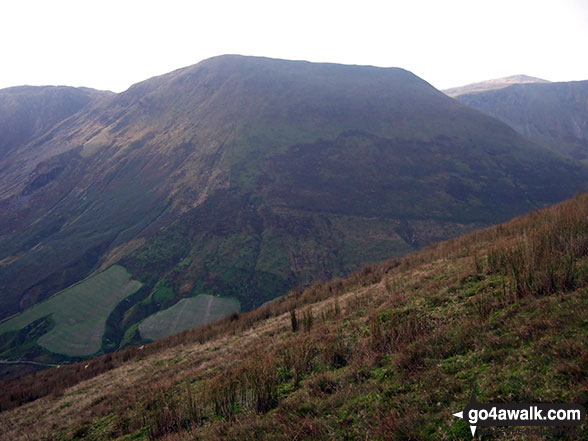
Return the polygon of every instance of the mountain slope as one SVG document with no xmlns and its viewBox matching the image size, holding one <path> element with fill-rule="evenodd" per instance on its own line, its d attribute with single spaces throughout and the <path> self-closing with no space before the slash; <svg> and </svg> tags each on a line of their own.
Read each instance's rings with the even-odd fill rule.
<svg viewBox="0 0 588 441">
<path fill-rule="evenodd" d="M 534 141 L 554 151 L 573 158 L 585 161 L 588 159 L 588 81 L 514 85 L 499 90 L 468 94 L 462 94 L 456 97 L 460 102 L 499 119 L 508 124 L 520 133 Z"/>
<path fill-rule="evenodd" d="M 143 340 L 139 327 L 140 321 L 188 296 L 215 295 L 235 298 L 246 311 L 282 294 L 293 286 L 345 275 L 368 262 L 378 261 L 563 199 L 586 187 L 587 169 L 535 146 L 502 123 L 456 102 L 406 70 L 300 62 L 224 55 L 132 86 L 129 90 L 94 103 L 3 160 L 6 170 L 0 177 L 0 278 L 2 318 L 18 312 L 87 277 L 89 287 L 96 273 L 117 262 L 143 287 L 116 307 L 106 319 L 102 352 Z M 46 362 L 61 357 L 38 345 L 36 335 L 16 348 L 8 344 L 0 352 L 5 358 L 42 357 Z M 96 296 L 97 309 L 103 299 Z"/>
<path fill-rule="evenodd" d="M 78 111 L 90 103 L 110 95 L 110 93 L 86 88 L 77 88 L 62 86 L 20 86 L 0 89 L 0 154 L 2 158 L 15 149 L 26 144 L 34 138 L 41 135 L 65 119 Z"/>
<path fill-rule="evenodd" d="M 507 77 L 500 78 L 474 83 L 463 86 L 447 89 L 443 91 L 445 93 L 449 96 L 455 98 L 461 95 L 484 92 L 501 89 L 516 84 L 543 83 L 549 83 L 549 81 L 538 78 L 525 75 L 516 75 Z"/>
<path fill-rule="evenodd" d="M 3 389 L 0 434 L 5 439 L 87 440 L 195 440 L 273 440 L 292 439 L 315 440 L 349 439 L 392 440 L 421 439 L 471 439 L 469 427 L 452 415 L 469 403 L 473 381 L 478 401 L 508 403 L 562 402 L 587 404 L 588 381 L 588 253 L 588 195 L 583 196 L 496 227 L 433 246 L 402 258 L 367 267 L 349 278 L 295 292 L 256 311 L 240 315 L 138 348 L 0 383 Z M 479 427 L 477 436 L 492 440 L 587 439 L 587 423 L 578 428 Z"/>
</svg>

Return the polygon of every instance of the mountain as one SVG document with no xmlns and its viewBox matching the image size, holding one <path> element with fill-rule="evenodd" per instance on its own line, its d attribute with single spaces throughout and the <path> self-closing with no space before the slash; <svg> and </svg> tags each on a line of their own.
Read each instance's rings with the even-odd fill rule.
<svg viewBox="0 0 588 441">
<path fill-rule="evenodd" d="M 456 99 L 469 106 L 501 120 L 528 138 L 556 152 L 575 159 L 584 161 L 588 160 L 588 81 L 513 85 L 499 90 L 459 95 Z"/>
<path fill-rule="evenodd" d="M 548 83 L 549 81 L 538 78 L 525 75 L 516 75 L 512 76 L 488 80 L 470 84 L 463 86 L 447 89 L 442 92 L 446 93 L 448 96 L 456 98 L 463 95 L 502 89 L 515 84 Z"/>
<path fill-rule="evenodd" d="M 20 86 L 0 89 L 0 154 L 2 158 L 16 148 L 26 144 L 36 137 L 44 133 L 87 105 L 111 94 L 112 93 L 86 88 L 77 88 L 62 86 Z"/>
<path fill-rule="evenodd" d="M 51 364 L 66 357 L 81 358 L 169 334 L 231 312 L 248 311 L 287 292 L 291 288 L 346 275 L 369 262 L 375 262 L 551 204 L 586 188 L 588 173 L 584 166 L 562 158 L 530 142 L 503 123 L 460 104 L 404 69 L 338 65 L 225 55 L 136 84 L 126 91 L 92 102 L 62 122 L 5 156 L 0 164 L 0 317 L 17 316 L 0 324 L 0 358 L 35 360 Z"/>
<path fill-rule="evenodd" d="M 253 312 L 234 315 L 219 322 L 156 342 L 80 363 L 1 382 L 0 438 L 10 440 L 225 440 L 423 440 L 472 439 L 469 426 L 454 416 L 470 402 L 472 383 L 480 403 L 587 403 L 588 371 L 588 239 L 588 196 L 584 194 L 560 205 L 399 258 L 365 268 L 346 279 L 296 291 Z M 579 427 L 477 427 L 477 440 L 586 440 L 588 433 L 586 421 Z"/>
</svg>

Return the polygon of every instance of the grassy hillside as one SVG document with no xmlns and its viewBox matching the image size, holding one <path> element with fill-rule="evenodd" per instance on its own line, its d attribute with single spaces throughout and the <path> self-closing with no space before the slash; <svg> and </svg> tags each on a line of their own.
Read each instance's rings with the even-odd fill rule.
<svg viewBox="0 0 588 441">
<path fill-rule="evenodd" d="M 471 382 L 477 384 L 477 398 L 483 402 L 578 402 L 586 405 L 588 396 L 588 195 L 582 195 L 562 204 L 495 227 L 426 248 L 402 258 L 367 267 L 348 278 L 294 292 L 255 311 L 231 316 L 217 323 L 91 361 L 4 382 L 0 434 L 5 439 L 87 440 L 130 439 L 194 440 L 258 439 L 347 440 L 447 440 L 472 439 L 467 425 L 451 415 L 469 402 Z M 585 440 L 588 436 L 587 424 L 579 428 L 480 428 L 476 439 L 511 440 Z"/>
</svg>

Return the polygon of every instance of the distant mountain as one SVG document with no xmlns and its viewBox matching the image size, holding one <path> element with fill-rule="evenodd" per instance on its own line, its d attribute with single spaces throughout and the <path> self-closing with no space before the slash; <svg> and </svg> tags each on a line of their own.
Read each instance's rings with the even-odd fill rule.
<svg viewBox="0 0 588 441">
<path fill-rule="evenodd" d="M 110 92 L 100 91 L 87 88 L 77 88 L 62 86 L 21 86 L 1 89 L 0 90 L 0 157 L 6 155 L 9 151 L 27 143 L 37 136 L 41 135 L 88 104 L 111 94 Z"/>
<path fill-rule="evenodd" d="M 554 151 L 579 160 L 588 161 L 588 81 L 526 84 L 513 85 L 502 89 L 483 92 L 463 94 L 456 97 L 459 101 L 469 106 L 499 119 L 508 124 L 520 133 L 534 141 Z"/>
<path fill-rule="evenodd" d="M 516 84 L 543 83 L 549 83 L 549 81 L 538 78 L 525 75 L 515 75 L 512 76 L 488 80 L 467 85 L 443 90 L 447 95 L 454 98 L 465 94 L 470 94 L 501 89 Z"/>
<path fill-rule="evenodd" d="M 94 101 L 18 149 L 10 149 L 0 162 L 0 315 L 7 318 L 78 282 L 77 286 L 53 298 L 51 303 L 18 318 L 19 322 L 5 322 L 0 328 L 17 334 L 6 334 L 3 357 L 51 357 L 47 351 L 76 356 L 93 354 L 95 346 L 81 348 L 68 339 L 67 323 L 87 323 L 88 314 L 96 310 L 96 332 L 102 336 L 102 352 L 142 340 L 141 321 L 187 297 L 199 297 L 203 320 L 213 316 L 214 296 L 232 297 L 243 310 L 250 310 L 296 286 L 345 275 L 364 264 L 385 259 L 470 230 L 499 222 L 570 196 L 588 186 L 588 169 L 536 146 L 499 121 L 460 104 L 404 69 L 338 65 L 224 55 L 137 84 L 125 92 Z M 53 314 L 68 297 L 95 299 L 96 304 L 83 302 L 78 319 Z"/>
</svg>

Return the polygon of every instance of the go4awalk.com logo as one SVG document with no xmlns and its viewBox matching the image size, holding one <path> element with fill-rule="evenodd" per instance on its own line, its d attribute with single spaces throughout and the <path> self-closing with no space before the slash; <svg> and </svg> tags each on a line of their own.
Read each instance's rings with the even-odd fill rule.
<svg viewBox="0 0 588 441">
<path fill-rule="evenodd" d="M 579 426 L 586 420 L 586 410 L 581 404 L 555 403 L 480 403 L 476 400 L 474 390 L 469 404 L 461 411 L 453 414 L 453 416 L 464 419 L 470 427 L 473 437 L 478 426 Z"/>
</svg>

